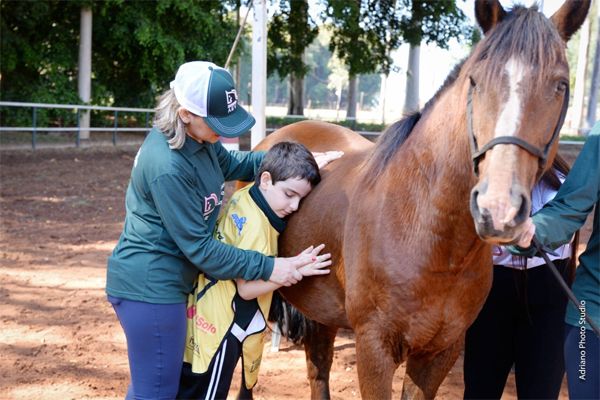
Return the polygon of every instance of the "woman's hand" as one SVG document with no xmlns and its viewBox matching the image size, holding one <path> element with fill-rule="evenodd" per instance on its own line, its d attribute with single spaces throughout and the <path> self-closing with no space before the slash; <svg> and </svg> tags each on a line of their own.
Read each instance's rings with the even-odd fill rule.
<svg viewBox="0 0 600 400">
<path fill-rule="evenodd" d="M 345 153 L 342 151 L 328 151 L 326 152 L 314 152 L 312 153 L 319 168 L 320 169 L 321 169 L 331 162 L 335 160 L 340 158 Z"/>
<path fill-rule="evenodd" d="M 527 249 L 531 244 L 532 240 L 535 233 L 535 225 L 529 216 L 528 219 L 523 223 L 521 232 L 517 240 L 517 245 L 522 248 Z"/>
</svg>

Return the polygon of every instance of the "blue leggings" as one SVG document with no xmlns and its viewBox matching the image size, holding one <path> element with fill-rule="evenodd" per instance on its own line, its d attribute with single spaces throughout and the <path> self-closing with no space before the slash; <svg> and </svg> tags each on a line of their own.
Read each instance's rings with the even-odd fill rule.
<svg viewBox="0 0 600 400">
<path fill-rule="evenodd" d="M 569 399 L 600 399 L 600 340 L 593 331 L 589 330 L 581 331 L 579 327 L 566 324 L 566 332 L 564 344 L 564 349 L 569 395 Z"/>
<path fill-rule="evenodd" d="M 134 301 L 108 296 L 108 301 L 112 304 L 126 336 L 131 379 L 131 383 L 128 389 L 126 399 L 174 399 L 177 394 L 180 379 L 186 334 L 186 304 L 154 304 Z"/>
</svg>

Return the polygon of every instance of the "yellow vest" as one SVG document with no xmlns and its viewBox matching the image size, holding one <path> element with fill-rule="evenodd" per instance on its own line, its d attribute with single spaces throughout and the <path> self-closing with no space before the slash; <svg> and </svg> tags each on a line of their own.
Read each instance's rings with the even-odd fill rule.
<svg viewBox="0 0 600 400">
<path fill-rule="evenodd" d="M 234 319 L 233 299 L 237 291 L 235 280 L 217 280 L 200 273 L 196 288 L 188 298 L 187 311 L 187 334 L 184 361 L 190 363 L 194 373 L 205 373 L 222 342 L 232 327 Z M 218 240 L 241 249 L 254 250 L 269 256 L 276 256 L 279 233 L 270 223 L 267 217 L 251 197 L 249 191 L 251 186 L 247 186 L 233 194 L 225 213 L 218 222 L 215 235 Z M 259 308 L 262 313 L 264 325 L 260 331 L 245 337 L 242 346 L 242 357 L 246 387 L 250 389 L 256 385 L 267 327 L 266 322 L 272 298 L 272 292 L 257 298 Z"/>
</svg>

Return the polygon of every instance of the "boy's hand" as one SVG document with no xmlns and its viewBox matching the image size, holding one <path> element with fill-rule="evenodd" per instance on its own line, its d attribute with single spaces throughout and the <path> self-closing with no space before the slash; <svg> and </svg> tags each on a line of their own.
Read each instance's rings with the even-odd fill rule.
<svg viewBox="0 0 600 400">
<path fill-rule="evenodd" d="M 328 269 L 322 269 L 332 264 L 331 257 L 330 253 L 319 255 L 320 251 L 325 247 L 324 243 L 316 247 L 311 246 L 303 251 L 300 255 L 310 255 L 314 261 L 310 264 L 299 268 L 298 271 L 304 276 L 308 276 L 329 274 L 330 270 Z"/>
<path fill-rule="evenodd" d="M 325 152 L 314 152 L 312 153 L 319 168 L 320 169 L 321 169 L 331 162 L 341 157 L 344 153 L 343 151 L 329 151 Z"/>
</svg>

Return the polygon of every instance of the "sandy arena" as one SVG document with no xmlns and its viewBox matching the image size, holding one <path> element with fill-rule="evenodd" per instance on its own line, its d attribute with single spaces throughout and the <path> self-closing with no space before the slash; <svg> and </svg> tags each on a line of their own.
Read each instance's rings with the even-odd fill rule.
<svg viewBox="0 0 600 400">
<path fill-rule="evenodd" d="M 106 260 L 120 233 L 124 216 L 124 195 L 136 150 L 133 146 L 114 148 L 61 149 L 0 151 L 0 294 L 1 298 L 0 365 L 0 399 L 123 399 L 128 383 L 128 368 L 124 335 L 104 293 Z M 271 352 L 267 344 L 260 379 L 254 394 L 256 399 L 310 399 L 303 349 L 283 340 L 279 352 Z M 331 377 L 332 399 L 359 398 L 353 337 L 352 331 L 341 331 L 337 339 Z M 438 391 L 439 399 L 462 399 L 462 358 L 460 358 Z M 400 397 L 404 368 L 400 367 L 394 378 L 394 397 Z M 563 145 L 563 155 L 572 162 L 580 147 Z M 503 398 L 516 399 L 512 376 Z M 587 243 L 591 224 L 589 220 L 581 243 Z M 239 378 L 235 377 L 231 394 L 236 393 Z M 566 386 L 563 382 L 561 398 L 567 399 Z"/>
</svg>

